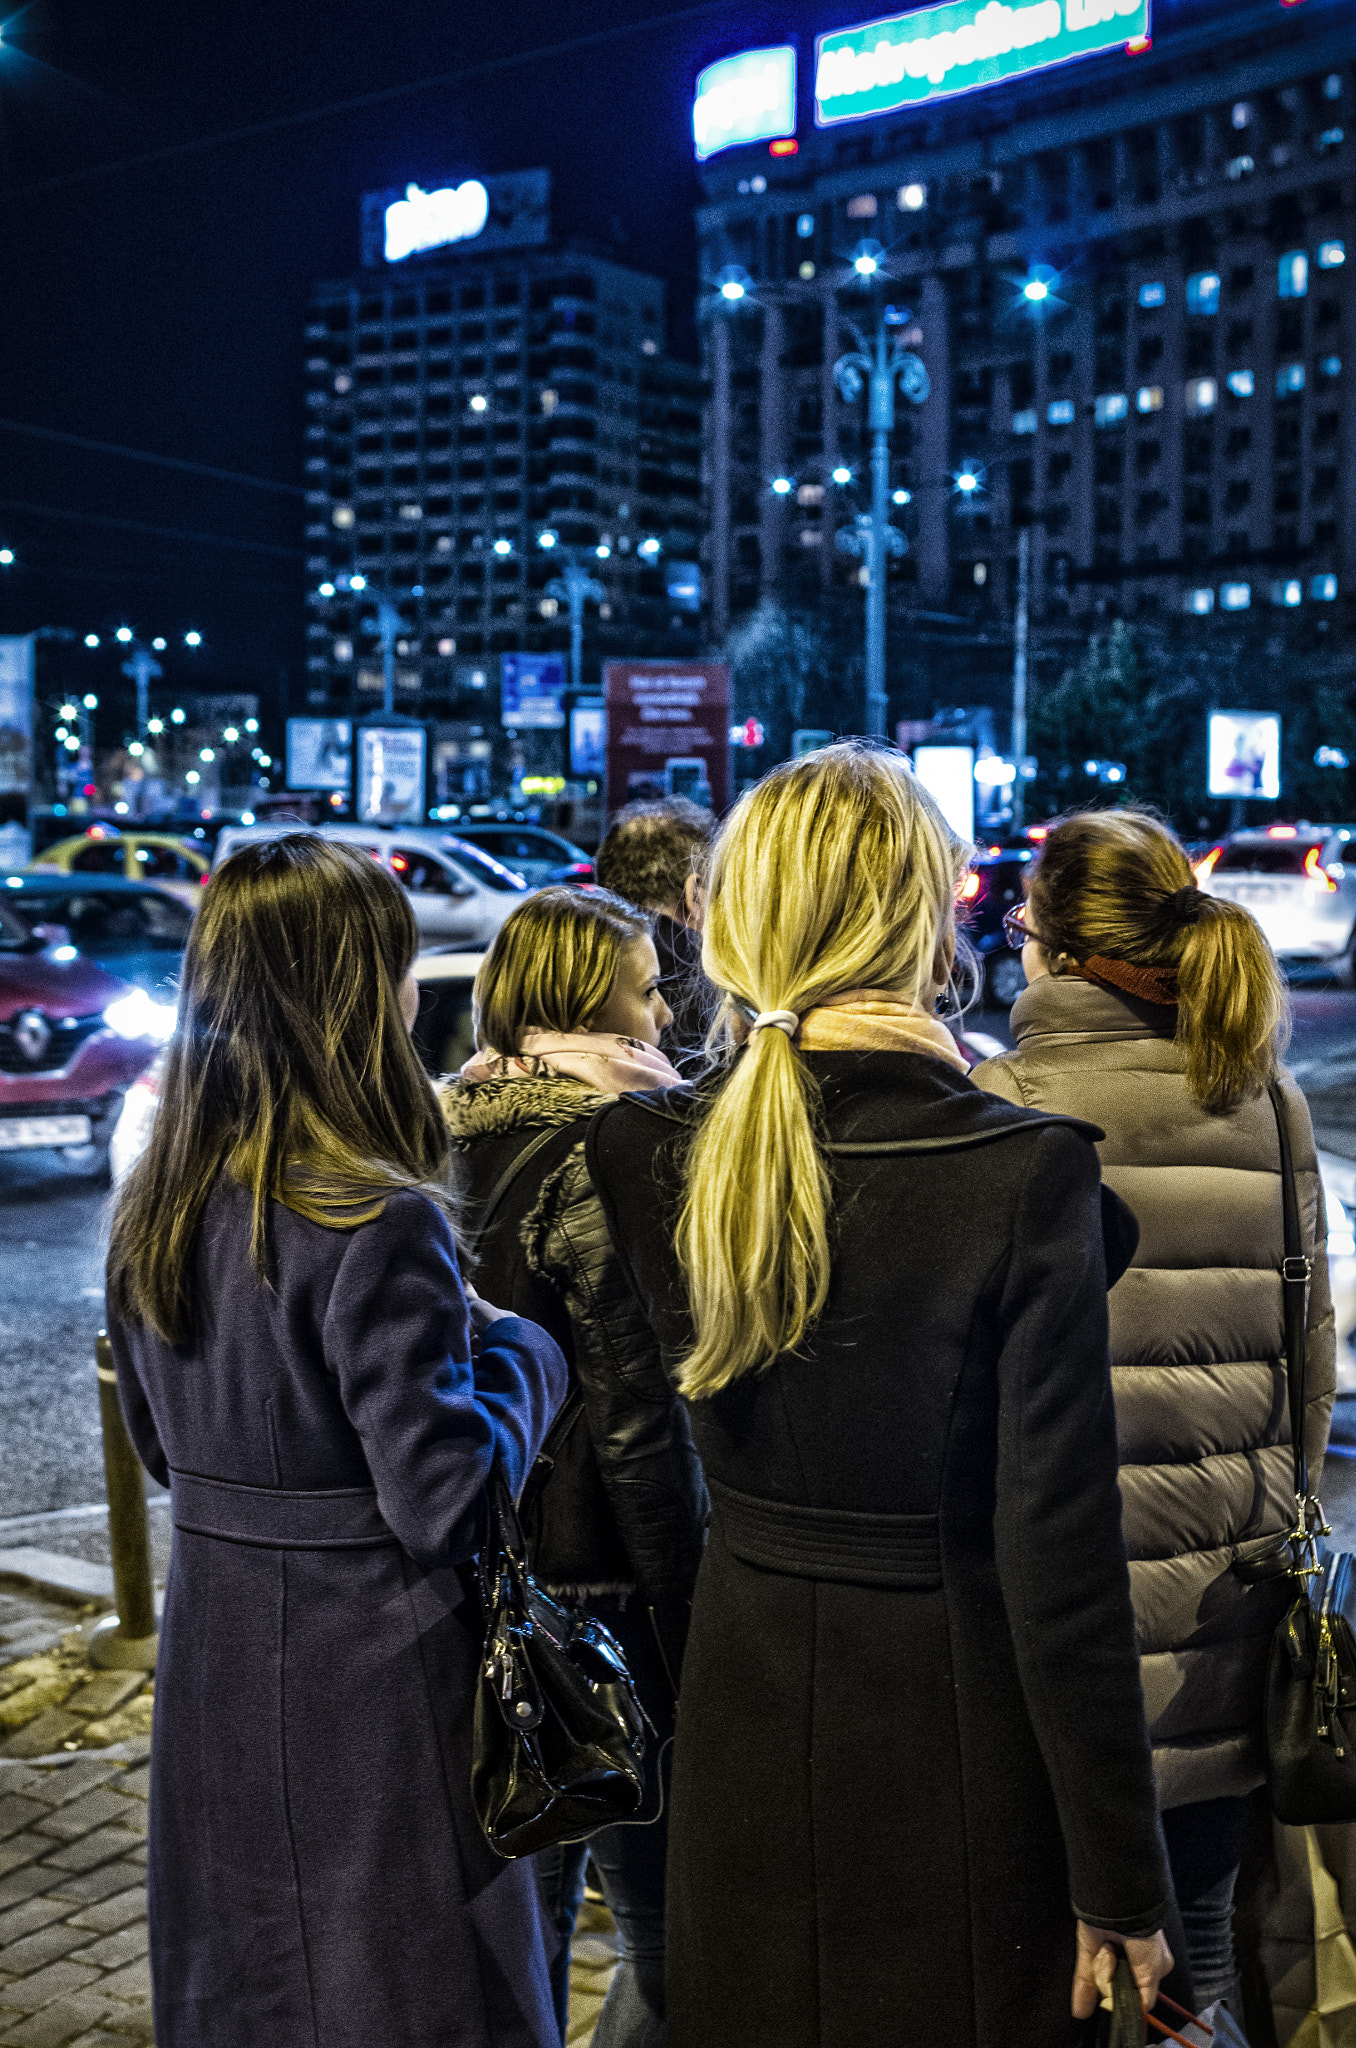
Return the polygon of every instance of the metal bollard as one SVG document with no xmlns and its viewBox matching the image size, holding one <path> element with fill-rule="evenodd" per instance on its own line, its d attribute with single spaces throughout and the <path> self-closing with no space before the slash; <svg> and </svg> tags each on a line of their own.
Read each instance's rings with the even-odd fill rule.
<svg viewBox="0 0 1356 2048">
<path fill-rule="evenodd" d="M 90 1632 L 88 1646 L 89 1661 L 102 1668 L 154 1671 L 158 1645 L 143 1469 L 130 1439 L 120 1407 L 111 1348 L 106 1332 L 100 1331 L 96 1341 L 96 1360 L 106 1480 L 116 1613 L 103 1617 Z"/>
</svg>

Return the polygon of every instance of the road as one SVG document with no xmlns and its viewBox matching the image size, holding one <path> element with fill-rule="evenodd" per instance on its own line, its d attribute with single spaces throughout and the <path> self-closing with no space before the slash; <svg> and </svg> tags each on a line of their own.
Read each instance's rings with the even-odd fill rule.
<svg viewBox="0 0 1356 2048">
<path fill-rule="evenodd" d="M 94 1339 L 102 1319 L 102 1279 L 108 1196 L 56 1157 L 0 1157 L 0 1545 L 29 1544 L 99 1559 L 107 1558 L 106 1526 L 90 1515 L 34 1524 L 26 1518 L 101 1502 L 104 1482 L 93 1364 Z M 1308 1094 L 1322 1146 L 1351 1164 L 1351 1193 L 1356 1200 L 1356 995 L 1320 985 L 1294 990 L 1295 1029 L 1288 1060 Z M 1344 1542 L 1356 1550 L 1356 1412 L 1338 1431 L 1351 1437 L 1352 1458 L 1331 1460 L 1324 1490 L 1328 1511 L 1339 1518 Z M 1344 1277 L 1345 1324 L 1356 1323 L 1356 1259 L 1349 1259 Z M 973 1020 L 994 1037 L 1003 1036 L 1001 1016 L 988 1011 Z M 164 1556 L 166 1516 L 160 1511 L 151 1517 L 158 1555 Z M 1342 1406 L 1356 1411 L 1356 1395 Z"/>
</svg>

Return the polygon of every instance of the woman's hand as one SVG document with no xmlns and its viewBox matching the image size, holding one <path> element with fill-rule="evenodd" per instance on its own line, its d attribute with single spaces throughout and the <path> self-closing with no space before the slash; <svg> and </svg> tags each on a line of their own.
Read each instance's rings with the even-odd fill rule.
<svg viewBox="0 0 1356 2048">
<path fill-rule="evenodd" d="M 473 1336 L 478 1336 L 494 1322 L 513 1313 L 497 1307 L 480 1297 L 474 1288 L 468 1285 L 465 1288 Z"/>
<path fill-rule="evenodd" d="M 1077 1955 L 1072 1994 L 1072 2011 L 1075 2019 L 1085 2020 L 1093 2014 L 1104 1995 L 1109 1999 L 1111 1982 L 1122 1949 L 1128 1959 L 1145 2011 L 1150 2011 L 1157 2000 L 1160 1983 L 1173 1966 L 1174 1959 L 1161 1931 L 1147 1938 L 1127 1937 L 1077 1922 Z"/>
</svg>

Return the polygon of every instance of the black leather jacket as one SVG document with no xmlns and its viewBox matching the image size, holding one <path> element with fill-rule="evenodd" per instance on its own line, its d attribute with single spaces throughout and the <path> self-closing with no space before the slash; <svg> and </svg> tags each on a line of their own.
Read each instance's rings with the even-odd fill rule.
<svg viewBox="0 0 1356 2048">
<path fill-rule="evenodd" d="M 608 1101 L 577 1082 L 546 1076 L 445 1086 L 442 1099 L 460 1166 L 466 1205 L 466 1237 L 476 1247 L 470 1276 L 484 1297 L 549 1329 L 571 1363 L 571 1395 L 553 1427 L 524 1494 L 524 1520 L 531 1540 L 534 1570 L 543 1584 L 562 1594 L 638 1593 L 648 1607 L 675 1688 L 708 1512 L 706 1488 L 683 1406 L 664 1373 L 657 1344 L 621 1271 L 583 1156 L 588 1118 Z M 546 1133 L 556 1133 L 517 1172 L 477 1243 L 484 1205 L 514 1160 Z"/>
</svg>

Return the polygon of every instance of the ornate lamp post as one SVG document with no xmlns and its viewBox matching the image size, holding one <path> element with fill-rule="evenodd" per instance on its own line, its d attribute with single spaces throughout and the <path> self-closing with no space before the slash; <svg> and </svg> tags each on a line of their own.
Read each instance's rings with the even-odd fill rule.
<svg viewBox="0 0 1356 2048">
<path fill-rule="evenodd" d="M 545 587 L 545 595 L 565 605 L 568 611 L 570 635 L 570 686 L 576 701 L 582 689 L 582 652 L 583 608 L 586 601 L 606 602 L 607 590 L 590 573 L 573 548 L 560 548 L 555 534 L 549 530 L 539 536 L 539 545 L 548 550 L 559 550 L 561 574 L 552 578 Z"/>
<path fill-rule="evenodd" d="M 870 345 L 855 326 L 848 326 L 857 348 L 839 358 L 834 367 L 834 380 L 843 399 L 852 404 L 866 389 L 871 443 L 872 500 L 870 513 L 856 513 L 853 525 L 838 529 L 835 543 L 843 552 L 863 558 L 867 572 L 866 609 L 866 728 L 869 735 L 886 735 L 885 641 L 886 629 L 886 567 L 889 556 L 901 556 L 908 550 L 905 535 L 889 523 L 889 444 L 895 421 L 895 386 L 914 405 L 923 403 L 931 389 L 925 366 L 917 355 L 904 347 L 900 331 L 913 317 L 909 312 L 882 305 Z M 863 254 L 854 264 L 860 275 L 872 276 L 877 268 L 877 258 Z"/>
</svg>

